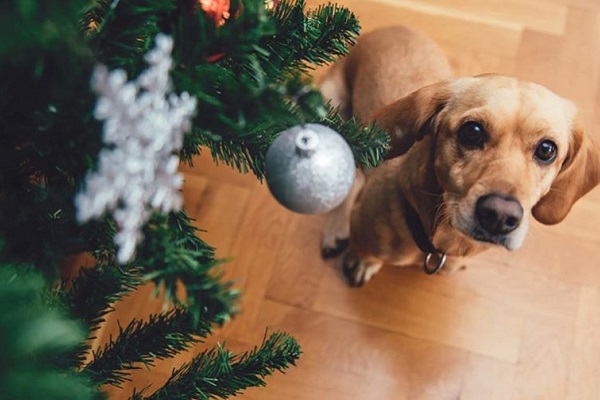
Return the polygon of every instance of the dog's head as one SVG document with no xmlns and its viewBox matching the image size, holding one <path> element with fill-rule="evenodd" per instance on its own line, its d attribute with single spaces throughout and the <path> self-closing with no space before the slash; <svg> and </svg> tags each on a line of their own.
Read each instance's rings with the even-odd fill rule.
<svg viewBox="0 0 600 400">
<path fill-rule="evenodd" d="M 404 153 L 417 141 L 428 135 L 435 135 L 433 165 L 437 180 L 443 191 L 443 197 L 450 225 L 475 240 L 497 244 L 513 250 L 521 246 L 527 231 L 530 213 L 543 224 L 554 224 L 564 220 L 575 202 L 600 182 L 600 153 L 597 146 L 584 134 L 576 107 L 569 101 L 558 96 L 542 86 L 498 75 L 484 75 L 479 77 L 453 79 L 425 87 L 386 107 L 376 115 L 376 119 L 391 135 L 391 156 Z"/>
</svg>

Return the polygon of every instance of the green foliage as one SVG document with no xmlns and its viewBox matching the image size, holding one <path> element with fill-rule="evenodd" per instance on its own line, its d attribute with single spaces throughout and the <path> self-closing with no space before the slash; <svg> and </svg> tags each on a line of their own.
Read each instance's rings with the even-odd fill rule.
<svg viewBox="0 0 600 400">
<path fill-rule="evenodd" d="M 67 284 L 63 284 L 55 294 L 56 298 L 60 299 L 72 316 L 82 321 L 84 325 L 89 327 L 91 332 L 97 329 L 104 320 L 104 316 L 114 310 L 113 304 L 145 282 L 140 276 L 140 269 L 125 270 L 119 266 L 98 264 L 92 268 L 82 268 L 78 276 Z"/>
<path fill-rule="evenodd" d="M 187 137 L 181 156 L 188 161 L 200 151 L 200 145 L 209 148 L 214 158 L 245 172 L 250 170 L 259 178 L 263 178 L 266 151 L 278 134 L 291 126 L 309 122 L 321 122 L 336 128 L 343 124 L 342 134 L 352 142 L 358 161 L 368 166 L 376 165 L 387 144 L 387 136 L 372 128 L 364 129 L 360 122 L 354 120 L 343 122 L 325 103 L 319 92 L 311 86 L 306 71 L 315 66 L 330 62 L 344 54 L 355 41 L 360 28 L 355 16 L 346 9 L 329 4 L 307 12 L 303 1 L 281 1 L 272 13 L 266 13 L 261 2 L 247 2 L 238 20 L 228 22 L 215 33 L 203 19 L 188 21 L 176 31 L 176 56 L 181 58 L 182 70 L 174 70 L 174 79 L 177 87 L 194 95 L 198 100 L 198 111 L 192 134 Z M 216 53 L 222 56 L 216 63 L 206 63 L 207 59 Z M 219 45 L 209 48 L 200 44 L 204 38 Z"/>
<path fill-rule="evenodd" d="M 5 251 L 15 259 L 33 263 L 52 275 L 63 252 L 79 234 L 80 229 L 73 219 L 73 196 L 76 191 L 75 182 L 81 178 L 89 167 L 89 158 L 98 151 L 100 144 L 98 125 L 90 118 L 95 96 L 88 90 L 88 85 L 93 59 L 85 44 L 78 36 L 76 11 L 83 2 L 52 0 L 45 3 L 21 0 L 14 2 L 4 2 L 2 17 L 11 20 L 0 25 L 0 29 L 7 30 L 2 42 L 9 46 L 0 56 L 0 157 L 0 233 L 5 233 L 6 245 Z"/>
<path fill-rule="evenodd" d="M 80 325 L 63 314 L 43 303 L 41 294 L 45 289 L 44 279 L 29 266 L 0 262 L 0 329 L 0 399 L 20 400 L 39 399 L 41 394 L 46 399 L 62 400 L 67 398 L 81 400 L 98 398 L 98 393 L 90 387 L 87 381 L 72 370 L 57 367 L 55 361 L 76 347 L 84 337 L 84 331 Z"/>
<path fill-rule="evenodd" d="M 354 117 L 348 120 L 344 120 L 339 114 L 337 109 L 329 108 L 329 112 L 327 116 L 317 121 L 337 131 L 343 136 L 350 146 L 353 152 L 354 157 L 358 164 L 366 168 L 372 168 L 378 165 L 385 155 L 388 149 L 389 141 L 389 134 L 374 124 L 365 125 L 361 121 Z"/>
<path fill-rule="evenodd" d="M 78 16 L 86 0 L 46 0 L 42 2 L 31 0 L 15 0 L 13 1 L 3 1 L 0 5 L 0 53 L 0 57 L 17 57 L 25 52 L 41 48 L 46 49 L 69 41 L 76 37 Z"/>
<path fill-rule="evenodd" d="M 124 69 L 130 74 L 136 75 L 144 65 L 142 61 L 143 55 L 152 47 L 154 36 L 163 30 L 159 25 L 166 15 L 176 9 L 176 1 L 170 0 L 131 0 L 125 1 L 103 0 L 96 0 L 83 16 L 81 27 L 90 47 L 100 62 L 106 65 L 111 69 L 116 68 Z"/>
<path fill-rule="evenodd" d="M 156 359 L 169 358 L 199 342 L 236 312 L 238 295 L 231 282 L 224 282 L 212 247 L 197 237 L 197 230 L 185 212 L 153 216 L 144 229 L 144 240 L 130 265 L 117 264 L 113 242 L 115 227 L 110 215 L 82 226 L 76 222 L 73 199 L 89 170 L 94 170 L 102 144 L 100 124 L 92 117 L 96 97 L 88 87 L 94 64 L 124 69 L 132 80 L 146 67 L 143 58 L 159 31 L 174 36 L 172 79 L 176 92 L 187 91 L 199 101 L 192 132 L 186 136 L 180 157 L 189 162 L 205 147 L 215 159 L 263 178 L 266 151 L 279 132 L 298 124 L 318 121 L 338 131 L 349 141 L 358 162 L 368 167 L 378 164 L 387 146 L 387 134 L 354 120 L 343 121 L 311 84 L 307 71 L 345 54 L 359 33 L 359 23 L 349 10 L 329 4 L 306 12 L 304 0 L 280 2 L 274 10 L 265 10 L 264 0 L 231 0 L 230 18 L 221 26 L 201 11 L 197 0 L 18 0 L 0 4 L 0 210 L 0 261 L 0 398 L 14 399 L 45 398 L 94 398 L 101 384 L 121 385 L 133 369 L 153 366 Z M 220 348 L 205 351 L 174 372 L 165 386 L 148 395 L 138 388 L 131 396 L 137 399 L 227 398 L 250 386 L 263 385 L 265 376 L 294 364 L 301 351 L 293 338 L 278 332 L 253 351 L 239 356 Z M 141 285 L 153 282 L 171 308 L 146 320 L 123 321 L 119 334 L 89 357 L 91 339 L 116 302 Z M 82 251 L 92 254 L 98 263 L 67 282 L 57 283 L 58 265 L 65 255 Z M 177 297 L 178 289 L 184 287 L 185 296 Z"/>
<path fill-rule="evenodd" d="M 214 250 L 196 235 L 197 228 L 192 226 L 192 222 L 184 211 L 163 216 L 156 215 L 145 229 L 145 240 L 140 249 L 137 262 L 143 266 L 144 278 L 155 282 L 157 286 L 165 289 L 166 301 L 175 303 L 189 309 L 196 324 L 203 320 L 208 320 L 217 324 L 221 324 L 229 319 L 237 309 L 235 302 L 238 296 L 237 290 L 232 289 L 232 282 L 222 282 L 221 277 L 214 269 L 221 263 L 215 259 Z M 181 303 L 175 294 L 180 282 L 186 287 L 186 299 Z"/>
<path fill-rule="evenodd" d="M 259 54 L 268 56 L 264 61 L 271 65 L 272 71 L 287 70 L 294 74 L 297 69 L 305 70 L 309 67 L 308 63 L 319 65 L 333 61 L 347 53 L 348 46 L 354 44 L 360 29 L 358 22 L 352 13 L 347 9 L 331 4 L 321 5 L 316 9 L 305 12 L 305 0 L 295 1 L 285 0 L 274 9 L 274 15 L 277 25 L 276 34 L 266 40 L 264 46 L 267 52 Z"/>
<path fill-rule="evenodd" d="M 139 363 L 148 368 L 154 365 L 155 360 L 172 357 L 180 352 L 189 348 L 198 341 L 198 337 L 206 336 L 211 330 L 209 318 L 195 324 L 190 311 L 177 307 L 164 313 L 151 315 L 148 321 L 134 319 L 124 328 L 120 328 L 119 333 L 116 339 L 112 339 L 100 350 L 93 354 L 93 360 L 84 368 L 83 373 L 87 375 L 98 384 L 106 384 L 119 385 L 127 380 L 128 370 L 139 368 Z"/>
<path fill-rule="evenodd" d="M 300 348 L 295 339 L 284 333 L 274 333 L 264 341 L 261 347 L 242 355 L 236 355 L 220 346 L 216 349 L 206 351 L 198 356 L 191 362 L 174 371 L 164 386 L 148 397 L 137 397 L 150 400 L 181 400 L 193 398 L 197 399 L 226 398 L 237 394 L 245 388 L 265 385 L 263 378 L 269 375 L 274 371 L 283 371 L 291 365 L 295 365 L 295 361 L 300 355 Z"/>
<path fill-rule="evenodd" d="M 98 264 L 92 268 L 82 267 L 77 277 L 67 282 L 64 282 L 48 294 L 47 301 L 80 321 L 82 325 L 88 328 L 90 334 L 97 330 L 104 321 L 104 316 L 114 310 L 113 304 L 122 298 L 144 282 L 140 276 L 139 270 L 134 269 L 127 271 L 118 266 Z M 61 365 L 72 368 L 81 367 L 90 348 L 89 341 L 84 341 L 61 359 Z"/>
</svg>

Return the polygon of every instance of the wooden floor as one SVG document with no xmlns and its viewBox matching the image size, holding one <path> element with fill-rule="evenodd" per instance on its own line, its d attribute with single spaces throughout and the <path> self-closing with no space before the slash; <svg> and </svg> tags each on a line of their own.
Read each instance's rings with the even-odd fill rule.
<svg viewBox="0 0 600 400">
<path fill-rule="evenodd" d="M 347 288 L 334 264 L 319 259 L 319 239 L 323 216 L 301 216 L 283 209 L 253 177 L 240 175 L 224 167 L 215 167 L 208 158 L 200 158 L 193 170 L 186 170 L 185 203 L 188 211 L 207 232 L 201 236 L 217 248 L 218 257 L 233 259 L 223 268 L 243 291 L 242 313 L 207 342 L 225 341 L 235 351 L 250 349 L 261 341 L 265 331 L 284 330 L 294 335 L 302 345 L 304 354 L 296 368 L 269 378 L 267 388 L 249 389 L 240 399 L 340 399 L 409 400 L 600 399 L 600 190 L 595 190 L 576 206 L 565 222 L 555 227 L 533 226 L 523 249 L 513 253 L 499 249 L 472 260 L 467 269 L 448 276 L 428 277 L 416 270 L 386 267 L 362 289 Z M 600 0 L 337 0 L 357 13 L 365 31 L 392 24 L 408 24 L 430 34 L 445 51 L 457 75 L 499 72 L 542 83 L 562 95 L 573 99 L 585 112 L 589 130 L 600 135 Z M 153 311 L 159 304 L 148 304 L 149 291 L 141 291 L 118 309 L 122 320 Z M 173 361 L 160 364 L 155 370 L 136 373 L 137 385 L 164 381 L 172 369 L 190 356 L 185 354 Z M 113 390 L 114 399 L 124 395 Z"/>
</svg>

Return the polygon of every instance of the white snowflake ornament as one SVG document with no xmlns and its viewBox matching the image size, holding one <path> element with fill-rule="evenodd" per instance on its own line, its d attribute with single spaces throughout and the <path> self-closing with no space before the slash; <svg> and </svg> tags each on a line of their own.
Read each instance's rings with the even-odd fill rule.
<svg viewBox="0 0 600 400">
<path fill-rule="evenodd" d="M 85 189 L 75 197 L 78 221 L 83 222 L 100 217 L 110 210 L 117 226 L 115 242 L 118 248 L 117 258 L 120 263 L 125 263 L 133 257 L 137 245 L 143 238 L 141 230 L 150 217 L 152 209 L 165 213 L 181 209 L 182 204 L 181 189 L 183 178 L 178 172 L 179 159 L 177 153 L 182 147 L 184 133 L 189 130 L 196 107 L 196 99 L 185 92 L 178 96 L 172 93 L 169 74 L 172 64 L 171 53 L 173 46 L 172 38 L 159 33 L 156 38 L 156 47 L 146 54 L 145 59 L 150 66 L 134 81 L 128 81 L 126 72 L 122 70 L 108 71 L 105 66 L 99 65 L 92 75 L 92 88 L 99 96 L 94 113 L 95 118 L 103 121 L 103 141 L 106 146 L 99 154 L 97 171 L 88 173 L 85 183 Z"/>
</svg>

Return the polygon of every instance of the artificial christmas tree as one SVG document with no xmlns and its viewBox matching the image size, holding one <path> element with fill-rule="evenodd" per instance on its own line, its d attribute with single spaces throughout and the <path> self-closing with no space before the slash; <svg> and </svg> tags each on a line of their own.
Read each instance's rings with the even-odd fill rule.
<svg viewBox="0 0 600 400">
<path fill-rule="evenodd" d="M 196 228 L 181 208 L 177 193 L 181 183 L 175 167 L 179 158 L 188 162 L 206 148 L 214 158 L 263 179 L 266 151 L 279 132 L 301 123 L 316 122 L 332 127 L 346 137 L 357 161 L 367 166 L 376 164 L 386 147 L 386 136 L 374 127 L 343 120 L 327 106 L 306 75 L 309 68 L 343 55 L 358 33 L 358 22 L 348 10 L 330 5 L 306 12 L 303 1 L 294 2 L 173 0 L 82 0 L 33 2 L 20 0 L 0 6 L 0 90 L 0 398 L 98 398 L 103 384 L 118 385 L 128 378 L 128 370 L 177 354 L 211 333 L 212 326 L 224 323 L 236 310 L 237 291 L 219 276 L 213 249 L 196 236 Z M 262 384 L 264 376 L 292 365 L 301 352 L 294 339 L 283 333 L 273 333 L 254 351 L 238 356 L 223 349 L 208 349 L 177 370 L 163 387 L 137 388 L 131 399 L 225 398 L 251 386 Z M 119 335 L 91 353 L 91 340 L 115 302 L 147 282 L 153 282 L 165 297 L 165 311 L 144 320 L 122 321 Z M 81 269 L 74 278 L 60 280 L 60 267 L 66 256 L 87 251 L 94 259 L 94 267 Z"/>
</svg>

